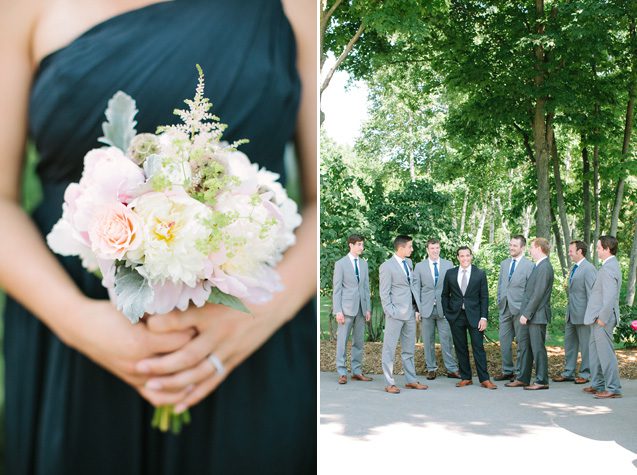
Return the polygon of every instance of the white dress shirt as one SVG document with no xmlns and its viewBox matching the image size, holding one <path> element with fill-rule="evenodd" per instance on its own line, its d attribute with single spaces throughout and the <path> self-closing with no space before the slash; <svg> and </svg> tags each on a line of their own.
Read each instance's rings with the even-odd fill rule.
<svg viewBox="0 0 637 475">
<path fill-rule="evenodd" d="M 431 259 L 427 259 L 429 264 L 431 275 L 432 275 L 432 279 L 434 282 L 435 284 L 435 279 L 434 262 L 437 263 L 437 264 L 439 276 L 440 279 L 440 259 L 439 259 L 436 261 L 432 261 Z"/>
<path fill-rule="evenodd" d="M 398 262 L 399 264 L 401 269 L 405 272 L 405 266 L 403 266 L 403 261 L 406 261 L 406 258 L 402 258 L 395 254 L 394 253 L 394 257 Z M 411 274 L 409 271 L 409 266 L 406 262 L 407 272 L 406 274 L 408 278 L 411 278 Z"/>
</svg>

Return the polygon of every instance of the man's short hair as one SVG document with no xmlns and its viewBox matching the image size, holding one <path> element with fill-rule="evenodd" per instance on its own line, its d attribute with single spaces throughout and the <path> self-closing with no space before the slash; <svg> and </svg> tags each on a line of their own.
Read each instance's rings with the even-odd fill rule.
<svg viewBox="0 0 637 475">
<path fill-rule="evenodd" d="M 609 250 L 612 255 L 616 255 L 618 250 L 618 240 L 613 236 L 608 235 L 604 235 L 599 238 L 602 248 Z"/>
<path fill-rule="evenodd" d="M 580 250 L 583 256 L 586 257 L 588 249 L 588 247 L 586 243 L 580 240 L 574 240 L 570 242 L 570 245 L 575 245 L 576 249 L 577 250 L 575 251 Z"/>
<path fill-rule="evenodd" d="M 464 250 L 468 250 L 471 256 L 472 255 L 473 255 L 471 248 L 465 245 L 462 246 L 461 246 L 457 249 L 456 256 L 459 257 L 459 255 L 460 251 Z"/>
<path fill-rule="evenodd" d="M 548 240 L 544 238 L 540 237 L 536 237 L 532 242 L 533 245 L 540 248 L 544 254 L 548 256 L 550 252 L 550 244 Z"/>
<path fill-rule="evenodd" d="M 440 245 L 440 240 L 436 238 L 431 238 L 427 241 L 426 246 L 437 244 Z"/>
<path fill-rule="evenodd" d="M 394 250 L 398 250 L 401 247 L 405 246 L 408 242 L 413 241 L 413 238 L 407 235 L 398 235 L 393 242 Z"/>
<path fill-rule="evenodd" d="M 348 245 L 351 244 L 355 244 L 355 243 L 364 241 L 364 237 L 362 235 L 353 233 L 349 236 L 347 240 Z"/>
<path fill-rule="evenodd" d="M 523 235 L 517 234 L 519 235 L 515 235 L 510 239 L 515 239 L 519 241 L 522 247 L 525 247 L 526 245 L 526 239 Z"/>
</svg>

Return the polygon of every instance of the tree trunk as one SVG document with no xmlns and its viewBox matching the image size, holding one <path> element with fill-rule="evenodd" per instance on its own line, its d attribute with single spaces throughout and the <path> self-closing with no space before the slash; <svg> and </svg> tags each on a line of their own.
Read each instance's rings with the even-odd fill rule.
<svg viewBox="0 0 637 475">
<path fill-rule="evenodd" d="M 637 52 L 633 50 L 633 58 L 632 69 L 628 87 L 628 101 L 625 120 L 624 138 L 622 148 L 622 164 L 628 158 L 630 147 L 630 141 L 633 124 L 633 117 L 637 78 Z M 616 188 L 615 197 L 615 201 L 612 213 L 610 235 L 616 236 L 624 189 L 625 182 L 624 171 L 620 170 L 620 176 Z M 634 50 L 637 49 L 636 29 L 635 20 L 631 18 L 630 27 L 630 32 L 631 44 Z"/>
<path fill-rule="evenodd" d="M 469 191 L 465 190 L 464 199 L 462 209 L 461 219 L 460 223 L 459 234 L 461 238 L 464 233 L 465 231 L 466 214 L 467 212 L 468 198 L 468 192 Z"/>
<path fill-rule="evenodd" d="M 549 151 L 547 136 L 547 129 L 546 104 L 548 100 L 547 96 L 536 97 L 536 102 L 534 107 L 533 130 L 535 163 L 537 178 L 537 197 L 536 236 L 548 238 L 550 235 L 550 215 L 551 211 L 549 181 Z M 539 91 L 545 82 L 544 64 L 546 57 L 543 45 L 539 42 L 534 48 L 535 60 L 535 70 L 534 85 Z M 543 37 L 545 30 L 544 0 L 535 0 L 536 34 Z"/>
<path fill-rule="evenodd" d="M 487 212 L 488 210 L 488 206 L 483 206 L 480 216 L 477 231 L 475 235 L 475 239 L 473 249 L 474 252 L 477 252 L 479 249 L 481 244 L 483 232 L 485 224 Z M 487 195 L 487 203 L 489 198 Z"/>
<path fill-rule="evenodd" d="M 493 244 L 494 243 L 495 235 L 495 200 L 493 196 L 492 195 L 491 202 L 491 203 L 489 211 L 489 244 Z"/>
<path fill-rule="evenodd" d="M 593 263 L 597 266 L 598 264 L 597 248 L 596 244 L 600 234 L 600 188 L 599 165 L 599 146 L 595 144 L 593 154 L 593 209 L 595 228 L 592 239 L 592 242 L 586 243 L 592 246 Z"/>
<path fill-rule="evenodd" d="M 588 149 L 585 145 L 582 150 L 583 175 L 582 180 L 582 189 L 583 195 L 582 197 L 584 210 L 583 225 L 583 240 L 588 245 L 590 244 L 591 234 L 591 208 L 590 185 L 590 164 L 588 154 Z"/>
<path fill-rule="evenodd" d="M 496 202 L 501 219 L 501 227 L 503 235 L 505 238 L 510 236 L 511 234 L 504 216 L 504 208 L 499 197 L 496 200 Z"/>
<path fill-rule="evenodd" d="M 563 245 L 568 249 L 571 237 L 568 220 L 567 216 L 562 184 L 559 159 L 556 140 L 553 134 L 553 129 L 550 125 L 550 137 L 554 176 L 556 190 L 558 210 L 564 241 Z M 567 253 L 566 252 L 567 258 L 566 257 L 567 268 L 570 268 L 571 263 Z"/>
<path fill-rule="evenodd" d="M 523 226 L 523 233 L 521 234 L 527 238 L 529 237 L 531 225 L 531 221 L 534 213 L 533 212 L 533 207 L 530 205 L 525 208 Z"/>
<path fill-rule="evenodd" d="M 627 285 L 626 304 L 632 307 L 634 305 L 635 291 L 637 276 L 637 211 L 635 215 L 633 238 L 632 246 L 630 256 L 629 273 Z"/>
<path fill-rule="evenodd" d="M 566 261 L 564 255 L 563 245 L 561 236 L 557 221 L 554 216 L 552 212 L 550 212 L 550 221 L 554 236 L 555 240 L 555 248 L 557 251 L 560 264 L 561 268 L 562 277 L 566 276 L 567 270 L 567 266 Z"/>
</svg>

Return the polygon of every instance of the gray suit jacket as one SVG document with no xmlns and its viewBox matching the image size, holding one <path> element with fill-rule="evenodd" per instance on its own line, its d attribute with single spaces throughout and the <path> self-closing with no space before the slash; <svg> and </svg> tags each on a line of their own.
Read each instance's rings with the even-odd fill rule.
<svg viewBox="0 0 637 475">
<path fill-rule="evenodd" d="M 508 276 L 512 258 L 508 258 L 502 261 L 500 270 L 497 297 L 498 307 L 500 316 L 503 316 L 508 304 L 508 306 L 512 315 L 519 316 L 521 309 L 524 294 L 528 280 L 534 268 L 534 263 L 523 256 L 517 264 L 510 281 L 509 282 Z"/>
<path fill-rule="evenodd" d="M 568 303 L 566 317 L 566 321 L 572 324 L 584 324 L 584 317 L 588 301 L 590 297 L 593 286 L 596 280 L 597 272 L 596 268 L 588 260 L 584 259 L 575 272 L 572 279 L 569 278 L 568 291 Z"/>
<path fill-rule="evenodd" d="M 548 257 L 541 262 L 535 266 L 527 282 L 523 298 L 520 315 L 524 316 L 534 324 L 548 324 L 551 320 L 551 310 L 550 301 L 554 277 L 554 272 Z"/>
<path fill-rule="evenodd" d="M 380 285 L 380 296 L 382 305 L 385 315 L 398 320 L 409 320 L 413 311 L 412 302 L 415 302 L 419 313 L 420 311 L 419 290 L 416 286 L 411 259 L 407 259 L 407 263 L 411 276 L 411 284 L 409 284 L 404 270 L 392 254 L 392 257 L 382 264 L 379 271 Z"/>
<path fill-rule="evenodd" d="M 333 312 L 335 315 L 340 312 L 349 316 L 356 316 L 358 313 L 359 305 L 362 310 L 363 314 L 371 310 L 368 267 L 367 262 L 361 258 L 358 259 L 359 272 L 360 281 L 357 281 L 354 268 L 347 254 L 335 263 L 333 279 Z"/>
<path fill-rule="evenodd" d="M 434 285 L 434 279 L 431 272 L 428 259 L 425 259 L 416 265 L 414 271 L 414 278 L 416 282 L 416 286 L 419 290 L 420 300 L 420 306 L 423 318 L 430 318 L 434 305 L 434 301 L 437 305 L 436 308 L 437 312 L 440 317 L 444 316 L 441 302 L 442 290 L 446 272 L 454 267 L 451 261 L 440 258 L 439 269 L 439 276 L 437 285 Z"/>
<path fill-rule="evenodd" d="M 607 325 L 614 314 L 617 324 L 619 321 L 619 293 L 621 288 L 622 278 L 620 267 L 617 259 L 614 257 L 607 260 L 597 273 L 597 278 L 593 286 L 584 317 L 584 324 L 593 324 L 598 318 Z"/>
</svg>

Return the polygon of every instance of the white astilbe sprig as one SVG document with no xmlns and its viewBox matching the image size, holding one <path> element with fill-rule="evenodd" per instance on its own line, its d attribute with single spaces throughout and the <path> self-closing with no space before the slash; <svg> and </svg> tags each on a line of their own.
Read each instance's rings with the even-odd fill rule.
<svg viewBox="0 0 637 475">
<path fill-rule="evenodd" d="M 221 144 L 221 139 L 224 131 L 228 125 L 221 123 L 219 117 L 208 112 L 212 107 L 210 100 L 204 96 L 204 92 L 205 84 L 203 71 L 198 63 L 196 67 L 198 71 L 198 83 L 194 98 L 184 100 L 188 107 L 188 110 L 176 109 L 172 112 L 181 118 L 183 124 L 159 127 L 156 133 L 168 133 L 172 132 L 185 133 L 193 140 L 198 136 L 205 136 L 207 144 L 221 145 L 219 148 L 235 150 L 240 145 L 248 141 L 244 139 L 236 141 L 231 144 Z"/>
</svg>

